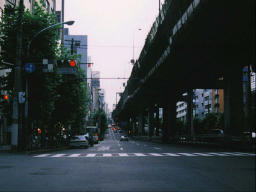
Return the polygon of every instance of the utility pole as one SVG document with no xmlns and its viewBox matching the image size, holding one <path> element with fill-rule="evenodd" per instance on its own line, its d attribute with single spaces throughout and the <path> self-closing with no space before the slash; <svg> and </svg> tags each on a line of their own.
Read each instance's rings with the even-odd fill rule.
<svg viewBox="0 0 256 192">
<path fill-rule="evenodd" d="M 61 15 L 62 22 L 61 20 L 62 24 L 64 21 L 64 0 L 62 0 L 62 8 L 61 12 L 62 16 Z M 61 36 L 62 34 L 61 39 L 61 44 L 64 45 L 64 25 L 63 23 L 62 26 L 62 32 Z"/>
<path fill-rule="evenodd" d="M 73 55 L 74 49 L 74 39 L 72 37 L 71 44 L 71 55 Z"/>
<path fill-rule="evenodd" d="M 19 93 L 22 92 L 22 83 L 21 85 L 22 79 L 22 72 L 21 68 L 22 62 L 22 41 L 23 31 L 22 27 L 23 15 L 23 9 L 24 3 L 23 5 L 24 0 L 20 0 L 19 5 L 18 18 L 18 22 L 17 24 L 18 28 L 17 35 L 16 56 L 16 61 L 14 69 L 14 88 L 13 109 L 12 119 L 11 134 L 11 142 L 12 146 L 17 147 L 21 147 L 22 143 L 22 115 L 21 104 L 19 104 Z"/>
</svg>

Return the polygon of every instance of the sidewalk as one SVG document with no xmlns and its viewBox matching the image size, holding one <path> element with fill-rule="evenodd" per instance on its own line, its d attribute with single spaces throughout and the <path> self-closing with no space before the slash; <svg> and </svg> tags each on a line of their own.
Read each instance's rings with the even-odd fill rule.
<svg viewBox="0 0 256 192">
<path fill-rule="evenodd" d="M 57 147 L 53 147 L 38 149 L 29 150 L 19 151 L 19 152 L 23 152 L 27 154 L 33 154 L 40 153 L 49 152 L 62 150 L 69 149 L 69 146 L 61 146 Z M 16 151 L 12 150 L 12 149 L 11 145 L 4 145 L 0 146 L 0 152 L 14 152 L 14 153 L 18 151 Z"/>
<path fill-rule="evenodd" d="M 11 149 L 11 145 L 0 145 L 0 151 L 10 151 Z"/>
<path fill-rule="evenodd" d="M 238 141 L 236 142 L 227 143 L 213 142 L 209 142 L 203 141 L 205 142 L 194 140 L 177 140 L 172 142 L 168 142 L 165 144 L 169 145 L 173 144 L 178 145 L 200 146 L 205 147 L 216 147 L 226 149 L 238 150 L 245 151 L 249 151 L 256 152 L 255 144 L 253 145 L 246 144 Z M 145 141 L 155 143 L 163 143 L 162 141 L 162 137 L 160 136 L 152 136 L 151 138 L 148 136 L 133 136 L 132 139 L 135 140 Z"/>
</svg>

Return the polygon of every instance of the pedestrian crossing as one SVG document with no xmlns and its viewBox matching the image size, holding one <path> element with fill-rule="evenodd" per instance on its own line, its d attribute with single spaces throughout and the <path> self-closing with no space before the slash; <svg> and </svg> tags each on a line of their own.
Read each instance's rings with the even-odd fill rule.
<svg viewBox="0 0 256 192">
<path fill-rule="evenodd" d="M 201 153 L 87 153 L 81 154 L 77 153 L 73 154 L 66 154 L 62 153 L 58 154 L 52 154 L 48 153 L 46 154 L 34 155 L 33 157 L 39 158 L 43 158 L 47 157 L 52 158 L 96 158 L 104 157 L 102 158 L 117 157 L 214 157 L 212 156 L 219 157 L 235 157 L 252 156 L 256 156 L 256 154 L 254 153 L 234 152 L 205 152 Z"/>
</svg>

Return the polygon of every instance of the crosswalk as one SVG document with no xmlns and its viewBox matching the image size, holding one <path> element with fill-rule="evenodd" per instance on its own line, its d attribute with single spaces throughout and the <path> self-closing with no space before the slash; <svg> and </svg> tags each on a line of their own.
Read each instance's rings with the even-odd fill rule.
<svg viewBox="0 0 256 192">
<path fill-rule="evenodd" d="M 86 158 L 97 158 L 104 157 L 102 158 L 117 157 L 211 157 L 215 156 L 216 157 L 232 157 L 238 156 L 242 157 L 243 156 L 256 156 L 256 154 L 254 153 L 234 152 L 205 152 L 201 153 L 90 153 L 78 154 L 80 153 L 72 154 L 63 154 L 65 153 L 57 154 L 51 154 L 49 153 L 45 154 L 35 155 L 32 157 L 43 158 L 47 157 L 52 158 L 79 158 L 77 157 Z"/>
</svg>

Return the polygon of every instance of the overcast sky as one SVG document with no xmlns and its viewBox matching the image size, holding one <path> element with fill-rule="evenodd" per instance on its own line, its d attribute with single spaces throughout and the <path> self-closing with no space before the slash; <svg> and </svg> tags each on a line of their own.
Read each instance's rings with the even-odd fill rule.
<svg viewBox="0 0 256 192">
<path fill-rule="evenodd" d="M 90 56 L 93 63 L 93 71 L 100 71 L 101 77 L 129 77 L 132 67 L 130 61 L 133 56 L 133 39 L 134 41 L 135 59 L 137 59 L 144 44 L 147 35 L 158 14 L 158 0 L 65 0 L 65 21 L 71 20 L 75 20 L 75 24 L 73 26 L 69 26 L 69 33 L 72 35 L 88 35 L 88 56 Z M 105 89 L 105 100 L 111 111 L 116 101 L 116 92 L 120 92 L 124 91 L 123 84 L 127 80 L 107 80 L 101 79 L 101 88 Z M 60 9 L 57 5 L 57 10 Z"/>
</svg>

